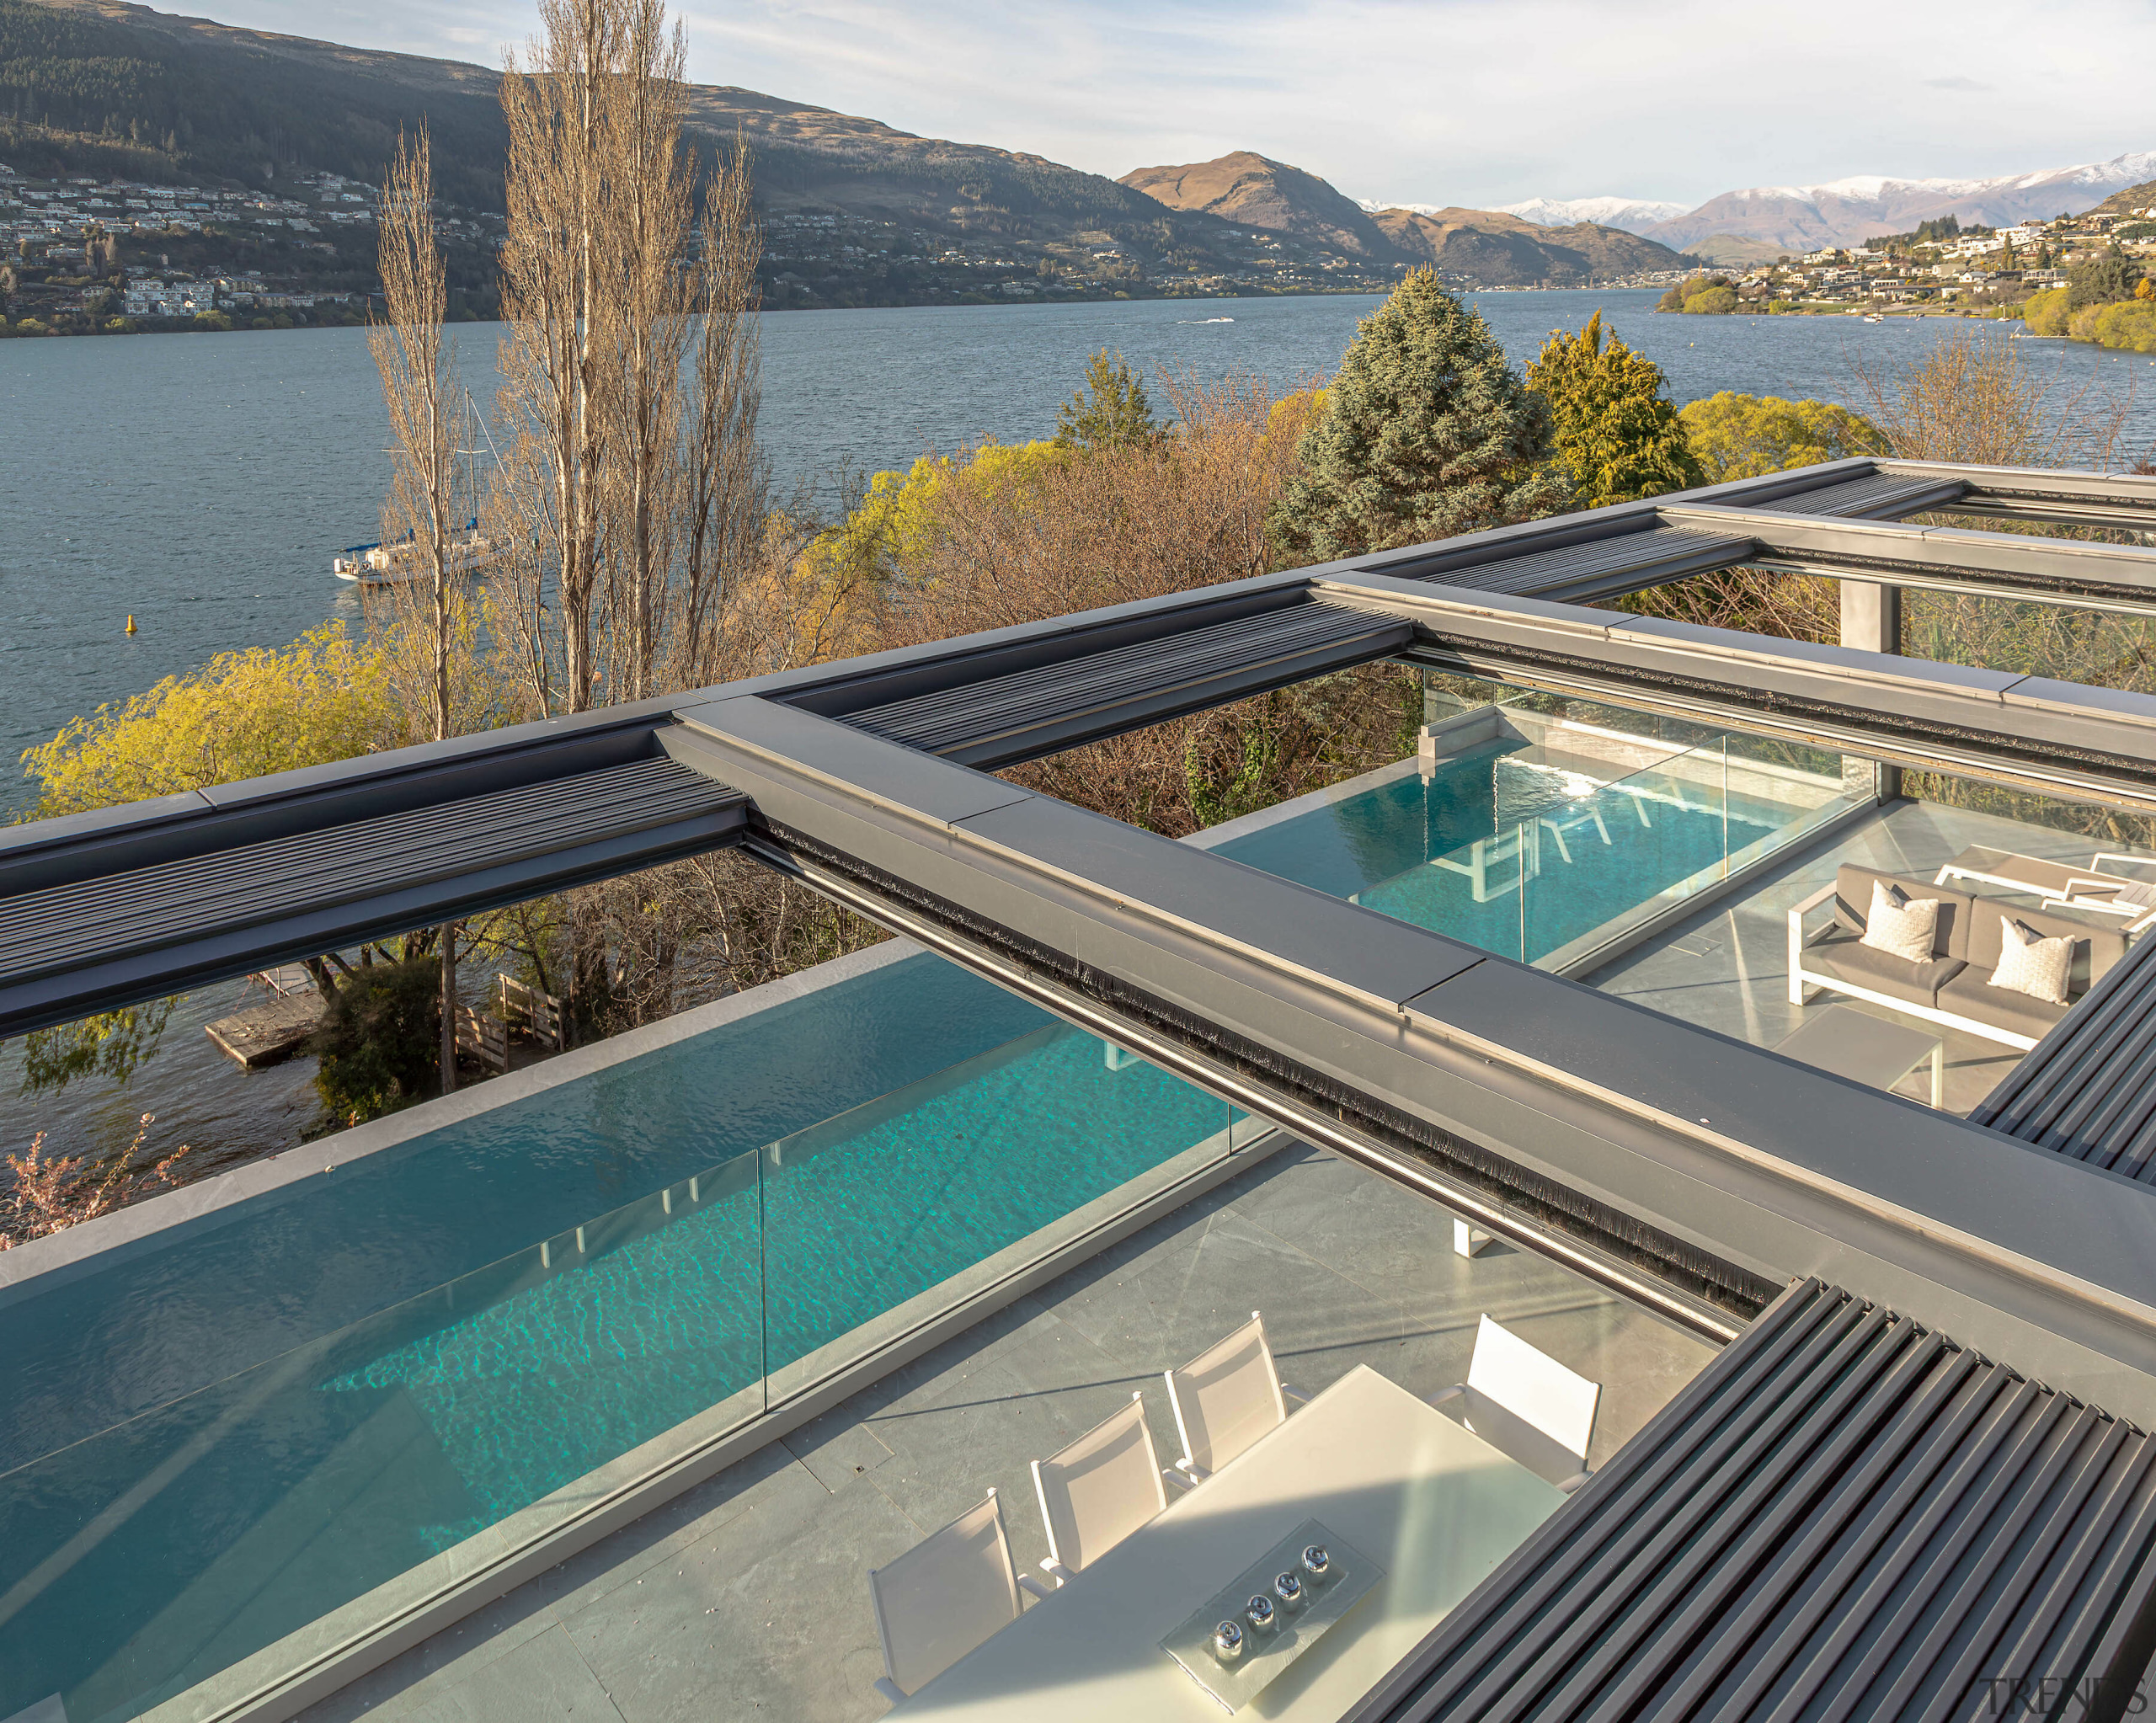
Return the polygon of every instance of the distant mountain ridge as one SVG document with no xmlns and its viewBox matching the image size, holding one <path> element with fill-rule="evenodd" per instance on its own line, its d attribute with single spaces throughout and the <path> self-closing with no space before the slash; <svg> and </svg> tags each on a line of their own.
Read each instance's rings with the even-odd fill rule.
<svg viewBox="0 0 2156 1723">
<path fill-rule="evenodd" d="M 1905 179 L 1874 175 L 1854 176 L 1818 185 L 1756 187 L 1726 193 L 1687 213 L 1650 228 L 1651 236 L 1673 246 L 1688 247 L 1716 234 L 1756 241 L 1796 251 L 1854 244 L 1876 234 L 1910 231 L 1923 221 L 1952 214 L 1963 221 L 1996 226 L 2083 211 L 2103 201 L 2110 193 L 2156 177 L 2156 151 L 2125 153 L 2105 162 L 1989 179 Z"/>
<path fill-rule="evenodd" d="M 1364 211 L 1318 176 L 1251 152 L 1240 150 L 1206 163 L 1141 168 L 1123 175 L 1117 181 L 1173 210 L 1207 213 L 1236 224 L 1285 234 L 1369 258 L 1384 257 L 1390 249 L 1385 237 Z"/>
<path fill-rule="evenodd" d="M 1376 208 L 1358 204 L 1314 174 L 1246 150 L 1206 163 L 1139 168 L 1121 177 L 1120 184 L 1144 192 L 1172 209 L 1213 215 L 1244 227 L 1328 245 L 1382 264 L 1428 264 L 1484 285 L 1574 285 L 1681 268 L 1684 259 L 1666 246 L 1616 228 L 1583 221 L 1561 227 L 1539 227 L 1511 213 L 1425 205 Z"/>
<path fill-rule="evenodd" d="M 1856 175 L 1813 185 L 1758 186 L 1726 192 L 1695 207 L 1666 201 L 1609 196 L 1566 200 L 1540 197 L 1500 206 L 1500 211 L 1544 227 L 1560 227 L 1585 221 L 1621 229 L 1724 262 L 1748 261 L 1827 247 L 1854 245 L 1877 234 L 1910 231 L 1922 222 L 1952 213 L 1964 222 L 1999 226 L 2088 211 L 2122 190 L 2156 179 L 2156 151 L 2124 153 L 2107 161 L 2014 175 L 1962 179 Z M 1434 213 L 1431 205 L 1411 204 L 1399 207 Z"/>
<path fill-rule="evenodd" d="M 1497 205 L 1498 211 L 1547 227 L 1569 227 L 1583 222 L 1617 228 L 1639 235 L 1646 235 L 1658 225 L 1685 214 L 1689 206 L 1682 203 L 1606 195 L 1571 200 L 1532 199 L 1521 203 Z M 1422 211 L 1422 205 L 1406 206 Z"/>
</svg>

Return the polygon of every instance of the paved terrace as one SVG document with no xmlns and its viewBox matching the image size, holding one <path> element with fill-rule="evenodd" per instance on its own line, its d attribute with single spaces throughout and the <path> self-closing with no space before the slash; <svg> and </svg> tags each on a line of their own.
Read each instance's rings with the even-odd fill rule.
<svg viewBox="0 0 2156 1723">
<path fill-rule="evenodd" d="M 1822 991 L 1803 1009 L 1790 1004 L 1787 991 L 1787 911 L 1820 888 L 1833 883 L 1837 866 L 1844 860 L 1929 881 L 1941 866 L 1970 845 L 1983 845 L 2043 858 L 2085 864 L 2096 851 L 2133 847 L 1935 803 L 1897 800 L 1864 821 L 1799 850 L 1743 894 L 1724 899 L 1586 979 L 1604 991 L 1757 1045 L 1770 1048 L 1831 1002 L 1944 1037 L 1946 1108 L 1965 1116 L 2012 1070 L 2024 1054 L 2000 1043 L 1895 1012 L 1880 1006 Z M 1921 1102 L 1929 1092 L 1921 1070 L 1905 1080 L 1897 1092 Z M 2000 899 L 2008 909 L 2031 907 L 2033 898 L 2017 896 Z M 1997 888 L 1962 883 L 1956 888 L 1991 894 Z"/>
<path fill-rule="evenodd" d="M 1479 1314 L 1486 1311 L 1605 1388 L 1592 1460 L 1599 1464 L 1706 1363 L 1711 1348 L 1531 1255 L 1498 1246 L 1470 1261 L 1453 1254 L 1449 1214 L 1417 1194 L 1321 1152 L 1293 1144 L 835 1410 L 302 1714 L 306 1723 L 361 1717 L 503 1723 L 658 1723 L 762 1715 L 803 1720 L 874 1719 L 887 1709 L 870 1683 L 883 1671 L 865 1576 L 997 1486 L 1022 1565 L 1046 1553 L 1027 1468 L 1143 1389 L 1163 1461 L 1180 1452 L 1160 1376 L 1260 1308 L 1286 1379 L 1314 1393 L 1362 1363 L 1427 1395 L 1464 1375 Z"/>
</svg>

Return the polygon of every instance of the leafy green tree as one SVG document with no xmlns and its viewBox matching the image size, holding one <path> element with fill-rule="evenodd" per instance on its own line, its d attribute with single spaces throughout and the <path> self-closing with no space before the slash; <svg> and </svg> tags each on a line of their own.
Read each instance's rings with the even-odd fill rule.
<svg viewBox="0 0 2156 1723">
<path fill-rule="evenodd" d="M 1156 440 L 1161 434 L 1141 381 L 1119 355 L 1103 349 L 1097 351 L 1087 364 L 1085 384 L 1059 408 L 1055 446 L 1088 451 L 1113 447 L 1142 445 Z"/>
<path fill-rule="evenodd" d="M 1593 508 L 1680 489 L 1702 483 L 1702 469 L 1689 445 L 1684 423 L 1664 393 L 1665 380 L 1657 365 L 1604 331 L 1599 310 L 1577 335 L 1556 331 L 1525 374 L 1528 387 L 1543 398 L 1550 411 L 1557 461 L 1567 475 L 1578 506 Z"/>
<path fill-rule="evenodd" d="M 179 999 L 168 997 L 146 1004 L 125 1006 L 62 1025 L 29 1032 L 24 1039 L 24 1073 L 19 1091 L 24 1096 L 61 1089 L 77 1078 L 96 1077 L 115 1084 L 127 1081 L 142 1060 L 154 1053 Z"/>
<path fill-rule="evenodd" d="M 2088 307 L 2110 304 L 2132 298 L 2143 274 L 2141 265 L 2119 251 L 2115 243 L 2110 252 L 2073 266 L 2068 272 L 2067 285 L 2068 312 L 2078 312 Z"/>
<path fill-rule="evenodd" d="M 1716 483 L 1861 455 L 1885 453 L 1888 446 L 1884 433 L 1870 421 L 1838 404 L 1810 398 L 1794 401 L 1724 391 L 1687 405 L 1680 413 L 1689 445 L 1708 482 Z"/>
<path fill-rule="evenodd" d="M 1730 307 L 1733 307 L 1735 301 L 1734 283 L 1728 275 L 1718 274 L 1697 274 L 1665 291 L 1655 307 L 1657 312 L 1678 312 L 1694 310 L 1691 301 L 1719 291 L 1728 291 Z"/>
<path fill-rule="evenodd" d="M 352 971 L 326 996 L 324 1015 L 308 1046 L 320 1061 L 314 1083 L 332 1115 L 344 1124 L 360 1123 L 435 1094 L 439 1080 L 440 967 L 432 956 L 417 956 L 398 963 L 366 965 Z"/>
<path fill-rule="evenodd" d="M 1433 271 L 1425 269 L 1408 274 L 1378 311 L 1364 319 L 1328 391 L 1326 409 L 1297 445 L 1300 467 L 1268 515 L 1268 532 L 1278 553 L 1294 560 L 1321 561 L 1413 544 L 1534 517 L 1563 505 L 1563 484 L 1544 467 L 1551 446 L 1548 410 L 1513 372 L 1486 322 L 1441 287 Z"/>
</svg>

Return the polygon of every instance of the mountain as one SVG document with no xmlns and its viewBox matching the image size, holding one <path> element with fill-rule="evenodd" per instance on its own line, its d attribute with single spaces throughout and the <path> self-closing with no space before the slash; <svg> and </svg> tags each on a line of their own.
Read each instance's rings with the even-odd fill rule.
<svg viewBox="0 0 2156 1723">
<path fill-rule="evenodd" d="M 774 232 L 766 304 L 907 303 L 992 292 L 1157 291 L 1383 286 L 1384 279 L 1328 264 L 1323 241 L 1257 262 L 1225 221 L 1201 211 L 1179 211 L 1118 182 L 1020 152 L 909 135 L 878 121 L 734 87 L 690 86 L 685 131 L 708 154 L 744 136 L 752 150 L 758 206 Z M 0 157 L 26 174 L 99 173 L 161 182 L 283 186 L 303 173 L 323 170 L 376 184 L 400 131 L 430 127 L 438 186 L 446 202 L 499 212 L 506 139 L 495 69 L 224 26 L 115 0 L 0 0 Z"/>
<path fill-rule="evenodd" d="M 1563 227 L 1545 227 L 1506 212 L 1450 208 L 1430 211 L 1398 208 L 1380 211 L 1372 219 L 1401 255 L 1485 285 L 1534 284 L 1568 285 L 1681 269 L 1685 261 L 1667 246 L 1614 228 L 1582 222 Z"/>
<path fill-rule="evenodd" d="M 2156 179 L 2131 185 L 2113 193 L 2096 207 L 2096 212 L 2123 216 L 2138 215 L 2156 205 Z"/>
<path fill-rule="evenodd" d="M 1210 163 L 1134 169 L 1120 181 L 1174 209 L 1212 214 L 1246 227 L 1327 245 L 1377 264 L 1433 265 L 1446 275 L 1483 285 L 1572 285 L 1679 269 L 1684 261 L 1668 247 L 1614 228 L 1582 222 L 1561 227 L 1542 227 L 1509 213 L 1429 206 L 1372 208 L 1357 205 L 1316 175 L 1250 152 L 1235 152 Z"/>
<path fill-rule="evenodd" d="M 2108 161 L 2015 176 L 1968 179 L 1905 179 L 1879 176 L 1857 176 L 1814 186 L 1759 187 L 1726 193 L 1684 215 L 1650 227 L 1651 237 L 1688 249 L 1714 235 L 1753 241 L 1790 253 L 1854 244 L 1872 235 L 1912 231 L 1921 222 L 1953 213 L 1963 221 L 1996 226 L 2085 211 L 2113 192 L 2156 176 L 2156 151 L 2123 154 Z"/>
<path fill-rule="evenodd" d="M 1293 237 L 1365 258 L 1385 258 L 1390 251 L 1384 236 L 1364 210 L 1318 176 L 1247 151 L 1237 151 L 1205 163 L 1140 168 L 1122 176 L 1118 182 L 1173 210 L 1211 214 L 1232 223 Z"/>
<path fill-rule="evenodd" d="M 1498 206 L 1497 212 L 1512 215 L 1542 227 L 1565 228 L 1585 222 L 1644 235 L 1658 224 L 1684 214 L 1689 206 L 1680 203 L 1604 195 L 1576 200 L 1531 199 L 1524 202 Z M 1406 205 L 1412 209 L 1429 212 L 1422 205 Z"/>
</svg>

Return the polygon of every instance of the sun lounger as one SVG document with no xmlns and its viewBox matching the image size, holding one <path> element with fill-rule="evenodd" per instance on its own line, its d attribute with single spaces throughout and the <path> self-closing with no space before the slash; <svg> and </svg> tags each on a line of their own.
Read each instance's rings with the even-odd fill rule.
<svg viewBox="0 0 2156 1723">
<path fill-rule="evenodd" d="M 2138 932 L 2156 920 L 2156 859 L 2114 852 L 2100 852 L 2084 867 L 1978 845 L 1967 848 L 1940 869 L 1933 883 L 1972 882 L 2036 896 L 2041 901 L 2121 916 L 2128 921 L 2127 933 Z M 2121 870 L 2137 867 L 2152 869 L 2151 878 L 2137 878 Z"/>
</svg>

